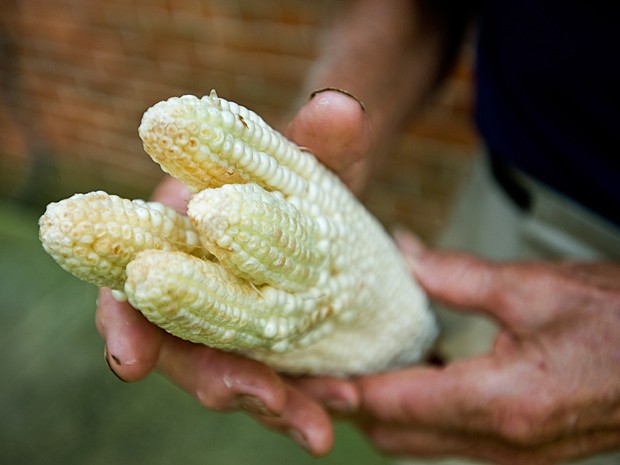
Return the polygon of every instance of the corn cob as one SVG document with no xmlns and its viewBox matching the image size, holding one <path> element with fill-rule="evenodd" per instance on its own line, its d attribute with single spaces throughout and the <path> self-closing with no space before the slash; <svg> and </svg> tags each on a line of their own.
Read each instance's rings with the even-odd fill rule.
<svg viewBox="0 0 620 465">
<path fill-rule="evenodd" d="M 152 236 L 163 238 L 157 247 L 124 246 L 123 259 L 115 259 L 114 274 L 105 275 L 110 266 L 99 266 L 99 261 L 112 261 L 105 253 L 92 253 L 81 245 L 85 240 L 80 226 L 56 218 L 66 218 L 66 214 L 44 215 L 41 221 L 41 237 L 46 249 L 66 269 L 93 283 L 124 289 L 131 304 L 154 323 L 180 338 L 228 350 L 235 350 L 287 372 L 344 375 L 372 372 L 419 360 L 436 335 L 436 326 L 423 292 L 412 279 L 393 242 L 378 223 L 332 172 L 269 126 L 256 113 L 212 94 L 201 98 L 185 96 L 158 103 L 145 112 L 139 130 L 146 151 L 167 172 L 183 181 L 195 194 L 187 209 L 192 228 L 181 220 L 174 225 L 180 232 L 170 239 L 159 232 Z M 127 215 L 126 222 L 134 228 L 138 215 Z M 150 231 L 153 226 L 139 221 L 139 231 Z M 63 247 L 49 246 L 50 238 Z"/>
</svg>

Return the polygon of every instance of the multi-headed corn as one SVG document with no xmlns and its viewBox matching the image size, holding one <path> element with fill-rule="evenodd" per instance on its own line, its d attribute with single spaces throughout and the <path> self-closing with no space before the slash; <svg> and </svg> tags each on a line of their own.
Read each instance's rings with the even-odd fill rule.
<svg viewBox="0 0 620 465">
<path fill-rule="evenodd" d="M 40 236 L 46 251 L 64 268 L 84 280 L 125 293 L 130 303 L 152 322 L 180 338 L 218 348 L 239 351 L 286 372 L 345 375 L 377 371 L 419 360 L 436 335 L 436 326 L 425 297 L 412 278 L 390 237 L 336 176 L 314 158 L 267 125 L 256 113 L 212 94 L 201 98 L 186 96 L 160 102 L 145 112 L 139 131 L 146 151 L 169 173 L 184 182 L 195 194 L 188 206 L 189 219 L 158 203 L 126 200 L 100 192 L 75 196 L 50 206 L 40 220 Z"/>
</svg>

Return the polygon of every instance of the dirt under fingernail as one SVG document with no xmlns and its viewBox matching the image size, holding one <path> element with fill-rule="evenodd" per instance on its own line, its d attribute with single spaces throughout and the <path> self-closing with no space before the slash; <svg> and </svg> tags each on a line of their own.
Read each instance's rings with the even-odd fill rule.
<svg viewBox="0 0 620 465">
<path fill-rule="evenodd" d="M 310 451 L 310 446 L 308 441 L 306 437 L 299 430 L 295 429 L 290 429 L 288 432 L 288 436 L 299 446 L 303 448 L 304 450 L 309 451 Z"/>
<path fill-rule="evenodd" d="M 104 358 L 105 362 L 109 369 L 114 375 L 115 377 L 124 382 L 128 382 L 120 376 L 115 370 L 110 362 L 110 357 L 116 365 L 120 366 L 122 365 L 118 357 L 108 354 L 108 350 L 106 345 L 104 348 Z"/>
<path fill-rule="evenodd" d="M 242 394 L 236 397 L 235 401 L 238 407 L 248 412 L 268 417 L 274 417 L 278 416 L 275 412 L 271 411 L 262 400 L 254 396 L 245 394 Z"/>
</svg>

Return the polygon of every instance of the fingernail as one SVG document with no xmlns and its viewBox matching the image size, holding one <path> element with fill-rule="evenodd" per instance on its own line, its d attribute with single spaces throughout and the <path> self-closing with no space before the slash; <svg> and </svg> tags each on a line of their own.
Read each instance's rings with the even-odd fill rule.
<svg viewBox="0 0 620 465">
<path fill-rule="evenodd" d="M 121 381 L 124 382 L 128 382 L 122 378 L 115 370 L 110 362 L 110 357 L 116 365 L 120 366 L 121 364 L 120 360 L 115 356 L 114 355 L 110 355 L 108 352 L 107 346 L 104 346 L 104 358 L 105 362 L 109 369 L 115 376 L 117 378 Z"/>
<path fill-rule="evenodd" d="M 300 430 L 294 429 L 289 429 L 288 432 L 288 436 L 299 446 L 306 451 L 310 451 L 310 446 L 308 441 L 304 434 L 299 431 Z"/>
<path fill-rule="evenodd" d="M 260 399 L 254 396 L 246 394 L 241 394 L 235 398 L 235 402 L 236 406 L 248 412 L 268 417 L 275 417 L 280 416 L 268 408 L 264 402 Z"/>
<path fill-rule="evenodd" d="M 309 99 L 312 100 L 317 94 L 328 91 L 332 91 L 340 93 L 349 97 L 356 101 L 359 105 L 364 113 L 366 113 L 366 106 L 362 100 L 352 93 L 344 89 L 333 87 L 326 87 L 315 90 L 311 93 Z"/>
</svg>

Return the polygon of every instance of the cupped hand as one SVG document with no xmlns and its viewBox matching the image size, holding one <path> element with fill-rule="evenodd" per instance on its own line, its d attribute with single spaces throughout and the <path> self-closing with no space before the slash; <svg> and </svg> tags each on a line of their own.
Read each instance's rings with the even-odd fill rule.
<svg viewBox="0 0 620 465">
<path fill-rule="evenodd" d="M 490 353 L 479 357 L 461 360 L 442 367 L 420 367 L 360 378 L 345 389 L 356 388 L 358 397 L 356 413 L 349 415 L 380 450 L 390 454 L 416 456 L 463 456 L 488 460 L 501 464 L 549 464 L 620 448 L 620 266 L 612 263 L 493 263 L 462 253 L 425 251 L 416 241 L 401 235 L 400 242 L 418 279 L 431 296 L 455 307 L 481 312 L 497 320 L 502 328 Z M 342 380 L 306 380 L 297 385 L 309 395 L 326 405 L 344 388 Z"/>
<path fill-rule="evenodd" d="M 117 302 L 109 289 L 100 289 L 96 320 L 98 329 L 105 341 L 105 358 L 112 371 L 121 379 L 128 382 L 141 380 L 156 370 L 193 396 L 202 406 L 219 411 L 244 410 L 267 427 L 288 435 L 311 454 L 321 456 L 331 449 L 333 438 L 331 421 L 323 407 L 264 364 L 236 355 L 178 339 L 153 325 L 126 302 Z M 359 103 L 351 97 L 335 91 L 326 91 L 317 94 L 302 108 L 289 127 L 288 136 L 321 157 L 324 162 L 338 173 L 348 176 L 351 181 L 358 179 L 365 153 L 369 146 L 369 130 L 364 113 Z M 172 178 L 166 178 L 154 192 L 153 199 L 168 205 L 181 212 L 186 212 L 190 194 L 182 183 Z M 345 387 L 342 391 L 333 395 L 342 403 L 347 403 L 347 397 L 356 394 Z"/>
</svg>

